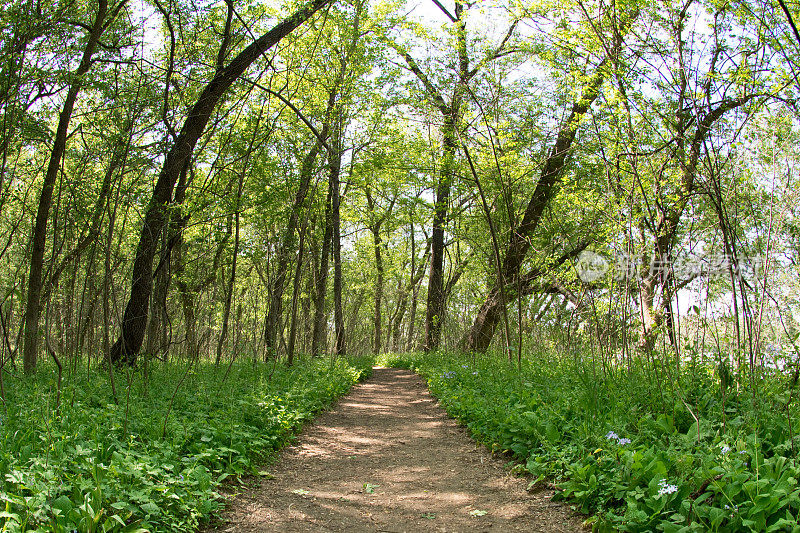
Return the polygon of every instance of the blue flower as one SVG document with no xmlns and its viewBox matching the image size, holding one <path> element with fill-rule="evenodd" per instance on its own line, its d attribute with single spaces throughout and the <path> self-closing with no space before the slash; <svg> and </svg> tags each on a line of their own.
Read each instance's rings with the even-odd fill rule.
<svg viewBox="0 0 800 533">
<path fill-rule="evenodd" d="M 668 495 L 677 492 L 678 488 L 676 485 L 670 484 L 665 479 L 659 480 L 659 484 L 660 490 L 659 488 L 658 496 Z"/>
<path fill-rule="evenodd" d="M 621 438 L 617 433 L 613 431 L 609 431 L 605 436 L 606 439 L 611 440 L 616 440 L 618 445 L 623 446 L 632 442 L 629 438 Z"/>
<path fill-rule="evenodd" d="M 444 372 L 442 376 L 446 379 L 450 379 L 454 377 L 455 377 L 455 372 L 451 371 Z"/>
<path fill-rule="evenodd" d="M 721 452 L 723 455 L 728 453 L 732 449 L 728 446 L 726 445 L 722 445 L 724 446 L 721 446 Z"/>
<path fill-rule="evenodd" d="M 479 372 L 476 371 L 472 372 L 473 373 L 471 374 L 476 376 L 479 374 L 477 373 Z"/>
</svg>

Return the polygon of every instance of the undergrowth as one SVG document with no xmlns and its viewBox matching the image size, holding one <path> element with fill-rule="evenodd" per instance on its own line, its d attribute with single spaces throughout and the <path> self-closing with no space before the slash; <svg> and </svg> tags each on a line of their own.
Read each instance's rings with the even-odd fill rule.
<svg viewBox="0 0 800 533">
<path fill-rule="evenodd" d="M 713 368 L 691 363 L 676 371 L 673 360 L 602 369 L 587 359 L 531 358 L 523 361 L 520 368 L 501 357 L 452 354 L 409 354 L 382 356 L 380 364 L 411 369 L 421 374 L 450 415 L 464 423 L 478 441 L 498 451 L 509 452 L 518 462 L 517 469 L 531 473 L 534 483 L 553 480 L 560 490 L 558 497 L 570 501 L 578 511 L 591 516 L 586 520 L 597 531 L 655 531 L 678 532 L 799 531 L 800 493 L 797 482 L 800 471 L 792 442 L 799 429 L 786 378 L 766 371 L 754 379 L 739 375 L 738 386 L 722 388 Z"/>
<path fill-rule="evenodd" d="M 223 380 L 228 368 L 200 362 L 187 373 L 185 364 L 153 364 L 146 379 L 141 371 L 116 373 L 117 400 L 113 396 L 106 371 L 80 371 L 66 379 L 56 411 L 55 376 L 46 366 L 31 378 L 5 376 L 6 405 L 0 407 L 0 531 L 98 532 L 103 531 L 192 531 L 222 506 L 218 488 L 227 477 L 258 473 L 258 466 L 290 439 L 304 423 L 371 372 L 371 359 L 339 359 L 302 361 L 289 368 L 279 364 L 235 363 Z"/>
</svg>

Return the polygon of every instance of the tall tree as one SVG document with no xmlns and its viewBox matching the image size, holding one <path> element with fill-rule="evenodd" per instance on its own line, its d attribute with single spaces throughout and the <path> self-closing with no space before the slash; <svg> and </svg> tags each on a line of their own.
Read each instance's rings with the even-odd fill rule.
<svg viewBox="0 0 800 533">
<path fill-rule="evenodd" d="M 620 20 L 615 20 L 616 10 L 612 11 L 614 16 L 604 15 L 610 19 L 609 40 L 605 49 L 606 53 L 591 73 L 586 78 L 578 98 L 573 101 L 569 113 L 559 126 L 555 139 L 545 158 L 538 181 L 520 221 L 509 233 L 509 240 L 496 279 L 490 284 L 491 288 L 462 344 L 466 350 L 484 352 L 488 349 L 507 302 L 512 302 L 519 285 L 520 272 L 532 243 L 531 239 L 539 226 L 545 210 L 555 195 L 567 163 L 569 154 L 581 123 L 600 93 L 601 88 L 608 77 L 610 60 L 619 53 L 625 35 L 638 12 L 634 8 L 632 13 L 620 13 Z"/>
<path fill-rule="evenodd" d="M 319 356 L 325 349 L 327 337 L 327 320 L 325 308 L 326 303 L 329 272 L 329 259 L 332 253 L 334 226 L 333 199 L 338 194 L 341 166 L 341 139 L 341 125 L 336 125 L 329 145 L 328 156 L 328 188 L 325 209 L 323 236 L 320 253 L 319 269 L 316 274 L 314 299 L 315 305 L 313 324 L 312 355 Z"/>
<path fill-rule="evenodd" d="M 282 39 L 333 0 L 312 0 L 246 47 L 223 68 L 219 68 L 213 78 L 205 87 L 189 112 L 177 137 L 167 155 L 152 194 L 143 222 L 133 267 L 130 295 L 124 311 L 120 336 L 112 347 L 109 356 L 113 363 L 134 363 L 142 346 L 147 322 L 149 301 L 152 291 L 152 265 L 156 250 L 157 239 L 165 222 L 165 208 L 171 199 L 174 186 L 181 172 L 185 167 L 218 102 L 234 82 L 246 71 L 249 66 Z"/>
<path fill-rule="evenodd" d="M 37 211 L 31 239 L 31 256 L 27 290 L 27 302 L 25 312 L 25 328 L 23 354 L 24 373 L 29 374 L 34 373 L 37 361 L 40 317 L 43 268 L 48 223 L 54 188 L 66 147 L 70 123 L 77 98 L 85 82 L 85 76 L 93 65 L 92 59 L 102 35 L 125 4 L 124 0 L 109 9 L 108 0 L 99 0 L 94 20 L 88 32 L 87 41 L 79 65 L 72 75 L 64 102 L 59 114 L 58 123 L 48 164 L 39 198 Z"/>
</svg>

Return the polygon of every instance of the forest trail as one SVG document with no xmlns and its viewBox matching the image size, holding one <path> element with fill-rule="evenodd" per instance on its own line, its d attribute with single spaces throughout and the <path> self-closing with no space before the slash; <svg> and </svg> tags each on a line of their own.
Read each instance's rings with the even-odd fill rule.
<svg viewBox="0 0 800 533">
<path fill-rule="evenodd" d="M 297 442 L 283 451 L 271 472 L 275 478 L 261 480 L 232 499 L 221 523 L 206 532 L 418 532 L 491 531 L 570 532 L 581 531 L 580 520 L 564 505 L 550 501 L 550 491 L 526 492 L 527 481 L 511 475 L 504 466 L 505 461 L 476 446 L 465 430 L 439 407 L 421 378 L 409 371 L 377 367 L 370 379 L 358 385 L 330 411 L 321 415 L 301 434 Z"/>
</svg>

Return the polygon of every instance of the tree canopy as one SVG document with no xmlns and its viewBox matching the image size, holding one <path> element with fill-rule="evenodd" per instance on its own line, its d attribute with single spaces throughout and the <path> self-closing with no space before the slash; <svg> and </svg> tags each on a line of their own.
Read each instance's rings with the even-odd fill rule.
<svg viewBox="0 0 800 533">
<path fill-rule="evenodd" d="M 557 328 L 600 341 L 614 361 L 649 353 L 662 345 L 680 355 L 697 331 L 710 330 L 736 366 L 756 364 L 766 343 L 789 345 L 796 341 L 798 290 L 795 155 L 798 36 L 793 5 L 764 2 L 506 2 L 402 3 L 318 0 L 304 5 L 267 3 L 100 0 L 93 2 L 11 2 L 2 14 L 0 126 L 0 319 L 2 362 L 34 373 L 42 349 L 55 360 L 130 363 L 178 356 L 265 359 L 302 354 L 379 352 L 410 349 L 521 350 L 534 330 Z"/>
</svg>

